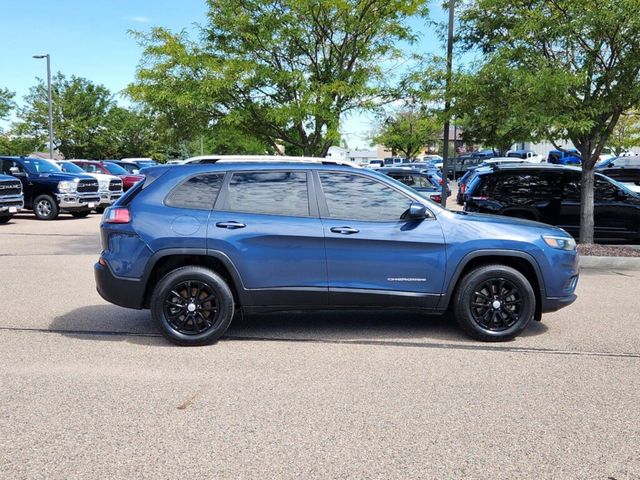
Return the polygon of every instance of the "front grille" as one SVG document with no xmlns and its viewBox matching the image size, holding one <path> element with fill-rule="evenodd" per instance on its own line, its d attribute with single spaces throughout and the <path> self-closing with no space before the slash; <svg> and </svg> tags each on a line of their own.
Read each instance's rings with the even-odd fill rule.
<svg viewBox="0 0 640 480">
<path fill-rule="evenodd" d="M 109 186 L 109 190 L 112 191 L 121 191 L 122 189 L 122 181 L 120 180 L 111 180 Z"/>
<path fill-rule="evenodd" d="M 23 202 L 18 200 L 8 201 L 3 201 L 0 197 L 0 207 L 11 207 L 13 206 L 22 208 L 24 204 Z"/>
<path fill-rule="evenodd" d="M 20 182 L 2 182 L 0 185 L 0 196 L 11 195 L 15 195 L 20 194 L 22 190 Z"/>
<path fill-rule="evenodd" d="M 77 192 L 82 193 L 93 193 L 98 192 L 99 188 L 99 184 L 97 180 L 79 180 L 77 188 Z"/>
</svg>

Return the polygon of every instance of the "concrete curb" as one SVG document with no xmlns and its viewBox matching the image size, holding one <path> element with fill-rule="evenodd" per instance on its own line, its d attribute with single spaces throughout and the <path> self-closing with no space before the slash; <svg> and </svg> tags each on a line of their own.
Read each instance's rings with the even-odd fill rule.
<svg viewBox="0 0 640 480">
<path fill-rule="evenodd" d="M 640 270 L 640 257 L 619 257 L 597 256 L 590 256 L 580 255 L 580 267 L 587 269 L 608 269 L 631 270 Z"/>
</svg>

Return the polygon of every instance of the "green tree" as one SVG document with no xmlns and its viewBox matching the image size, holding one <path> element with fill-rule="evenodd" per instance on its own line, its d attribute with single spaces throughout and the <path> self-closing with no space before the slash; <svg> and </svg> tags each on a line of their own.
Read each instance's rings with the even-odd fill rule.
<svg viewBox="0 0 640 480">
<path fill-rule="evenodd" d="M 382 68 L 400 54 L 399 43 L 414 40 L 414 35 L 404 21 L 411 15 L 426 13 L 425 0 L 209 0 L 208 24 L 201 31 L 202 41 L 192 42 L 184 33 L 174 34 L 162 28 L 138 37 L 145 48 L 143 60 L 137 72 L 137 81 L 128 89 L 131 96 L 163 114 L 189 139 L 206 130 L 207 126 L 222 122 L 259 138 L 274 149 L 284 143 L 288 153 L 299 152 L 308 155 L 325 155 L 329 147 L 338 140 L 341 115 L 354 110 L 373 108 L 386 100 L 389 90 L 385 84 L 388 76 Z"/>
<path fill-rule="evenodd" d="M 15 106 L 13 101 L 14 93 L 5 88 L 0 88 L 0 120 L 5 120 L 8 116 L 11 111 Z"/>
<path fill-rule="evenodd" d="M 516 83 L 524 106 L 530 105 L 530 112 L 540 134 L 551 139 L 570 139 L 583 156 L 580 241 L 584 243 L 593 243 L 594 222 L 593 204 L 594 166 L 623 112 L 640 103 L 640 20 L 638 0 L 478 0 L 464 5 L 460 21 L 463 44 L 470 49 L 477 49 L 482 56 L 483 68 L 507 66 L 521 81 Z M 518 93 L 511 90 L 510 97 Z"/>
<path fill-rule="evenodd" d="M 640 113 L 635 111 L 622 114 L 609 139 L 608 145 L 615 155 L 619 155 L 626 151 L 630 151 L 632 147 L 640 146 Z"/>
<path fill-rule="evenodd" d="M 67 158 L 103 158 L 107 114 L 114 105 L 112 95 L 106 87 L 95 84 L 89 80 L 73 76 L 68 80 L 62 73 L 58 73 L 52 80 L 53 127 L 54 133 L 54 146 Z M 28 131 L 33 138 L 41 138 L 48 130 L 48 116 L 47 89 L 43 81 L 39 79 L 37 85 L 31 88 L 29 93 L 25 98 L 25 106 L 19 110 L 17 130 L 24 134 Z"/>
<path fill-rule="evenodd" d="M 406 108 L 387 118 L 381 122 L 372 138 L 372 142 L 383 145 L 393 151 L 397 152 L 410 159 L 414 158 L 420 153 L 424 151 L 425 145 L 436 142 L 440 139 L 442 132 L 442 122 L 438 117 L 422 109 Z"/>
<path fill-rule="evenodd" d="M 531 99 L 526 97 L 528 86 L 528 74 L 523 77 L 518 70 L 511 69 L 508 65 L 500 64 L 496 59 L 492 63 L 484 65 L 474 71 L 457 73 L 452 83 L 451 95 L 454 100 L 451 111 L 462 131 L 462 138 L 466 143 L 483 145 L 504 154 L 514 143 L 538 140 L 542 132 L 536 123 L 538 119 L 531 107 Z"/>
</svg>

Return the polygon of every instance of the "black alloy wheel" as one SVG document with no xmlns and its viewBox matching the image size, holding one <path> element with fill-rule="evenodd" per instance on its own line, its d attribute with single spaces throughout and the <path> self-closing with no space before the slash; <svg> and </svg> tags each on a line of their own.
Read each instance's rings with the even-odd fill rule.
<svg viewBox="0 0 640 480">
<path fill-rule="evenodd" d="M 198 266 L 185 266 L 167 273 L 155 286 L 150 302 L 151 314 L 164 336 L 177 345 L 190 346 L 212 344 L 223 335 L 231 323 L 235 308 L 233 295 L 226 281 L 212 270 Z"/>
<path fill-rule="evenodd" d="M 165 295 L 163 307 L 164 314 L 171 328 L 184 335 L 197 335 L 214 327 L 218 319 L 218 304 L 216 294 L 210 286 L 203 282 L 190 280 L 177 284 Z"/>
<path fill-rule="evenodd" d="M 534 316 L 536 304 L 536 296 L 531 284 L 523 274 L 514 268 L 503 265 L 485 265 L 477 268 L 469 272 L 460 280 L 453 298 L 453 308 L 456 319 L 463 330 L 473 338 L 483 341 L 502 341 L 511 340 L 523 331 Z"/>
<path fill-rule="evenodd" d="M 475 322 L 481 327 L 486 330 L 498 332 L 506 330 L 510 328 L 519 320 L 522 301 L 522 294 L 514 284 L 504 278 L 497 278 L 486 281 L 477 287 L 470 298 L 470 308 L 471 314 Z"/>
</svg>

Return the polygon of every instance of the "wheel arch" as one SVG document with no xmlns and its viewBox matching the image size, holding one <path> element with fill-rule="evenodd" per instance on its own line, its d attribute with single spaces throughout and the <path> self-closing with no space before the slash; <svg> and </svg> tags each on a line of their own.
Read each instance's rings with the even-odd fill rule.
<svg viewBox="0 0 640 480">
<path fill-rule="evenodd" d="M 235 301 L 241 306 L 251 306 L 250 295 L 244 287 L 240 276 L 232 261 L 222 252 L 203 249 L 166 249 L 158 252 L 150 258 L 144 277 L 144 308 L 149 308 L 150 301 L 154 288 L 163 276 L 177 268 L 190 265 L 205 267 L 210 269 L 222 277 L 227 283 L 233 294 Z"/>
<path fill-rule="evenodd" d="M 536 307 L 534 317 L 537 321 L 541 319 L 542 309 L 542 300 L 545 296 L 544 280 L 539 266 L 536 260 L 529 253 L 507 250 L 482 250 L 467 254 L 462 260 L 454 272 L 447 288 L 441 300 L 440 307 L 444 310 L 450 309 L 453 295 L 460 281 L 466 274 L 472 270 L 485 265 L 504 265 L 513 268 L 521 273 L 530 281 L 536 297 Z"/>
</svg>

